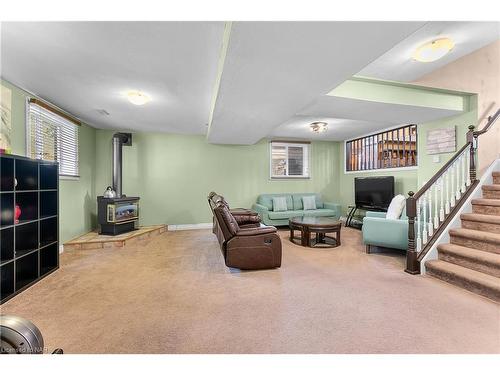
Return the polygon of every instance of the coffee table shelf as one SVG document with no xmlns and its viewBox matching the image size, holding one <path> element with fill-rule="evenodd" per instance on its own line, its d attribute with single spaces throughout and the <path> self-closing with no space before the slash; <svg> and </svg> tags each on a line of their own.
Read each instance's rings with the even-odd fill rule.
<svg viewBox="0 0 500 375">
<path fill-rule="evenodd" d="M 296 243 L 295 231 L 301 231 L 300 241 L 300 245 L 306 247 L 336 247 L 341 245 L 341 239 L 340 235 L 342 224 L 339 220 L 329 217 L 311 217 L 304 216 L 300 217 L 294 217 L 289 220 L 290 236 L 290 241 Z M 311 239 L 311 234 L 315 234 L 315 239 Z M 327 234 L 331 234 L 335 232 L 335 237 L 330 236 Z"/>
</svg>

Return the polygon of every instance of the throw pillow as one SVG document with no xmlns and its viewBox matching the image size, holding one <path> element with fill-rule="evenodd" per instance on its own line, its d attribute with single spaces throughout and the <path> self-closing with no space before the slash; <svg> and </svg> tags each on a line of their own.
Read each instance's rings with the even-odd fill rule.
<svg viewBox="0 0 500 375">
<path fill-rule="evenodd" d="M 287 211 L 287 206 L 286 197 L 274 197 L 272 198 L 273 202 L 273 211 L 277 212 L 282 211 Z"/>
<path fill-rule="evenodd" d="M 399 219 L 401 215 L 406 203 L 406 199 L 403 195 L 399 194 L 393 198 L 390 204 L 386 214 L 386 219 Z"/>
<path fill-rule="evenodd" d="M 314 210 L 316 209 L 316 205 L 315 196 L 304 196 L 303 198 L 302 196 L 303 205 L 303 209 L 306 210 Z"/>
</svg>

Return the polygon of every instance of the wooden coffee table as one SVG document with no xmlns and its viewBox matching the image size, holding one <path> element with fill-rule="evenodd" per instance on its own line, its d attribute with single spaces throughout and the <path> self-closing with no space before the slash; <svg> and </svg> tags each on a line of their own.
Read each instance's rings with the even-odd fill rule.
<svg viewBox="0 0 500 375">
<path fill-rule="evenodd" d="M 290 236 L 290 240 L 296 244 L 294 233 L 297 230 L 301 232 L 300 245 L 307 247 L 336 247 L 341 245 L 340 230 L 341 232 L 342 223 L 334 218 L 328 217 L 310 217 L 305 216 L 301 217 L 294 217 L 289 220 Z M 311 240 L 311 233 L 316 234 L 315 239 Z M 328 236 L 328 234 L 335 233 L 335 238 Z"/>
</svg>

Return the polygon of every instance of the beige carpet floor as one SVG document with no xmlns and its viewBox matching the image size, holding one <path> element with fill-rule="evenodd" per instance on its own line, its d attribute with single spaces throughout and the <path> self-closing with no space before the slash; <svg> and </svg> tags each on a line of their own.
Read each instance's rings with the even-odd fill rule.
<svg viewBox="0 0 500 375">
<path fill-rule="evenodd" d="M 292 244 L 287 240 L 289 232 L 281 231 L 283 242 L 283 261 L 281 269 L 249 272 L 239 272 L 225 267 L 216 239 L 209 230 L 167 232 L 148 241 L 118 249 L 108 249 L 68 251 L 61 255 L 61 269 L 1 306 L 2 313 L 14 314 L 30 319 L 42 330 L 48 350 L 61 346 L 67 353 L 500 353 L 500 305 L 430 277 L 409 275 L 403 272 L 404 257 L 396 252 L 365 255 L 358 230 L 342 228 L 342 246 L 334 249 L 311 249 Z"/>
</svg>

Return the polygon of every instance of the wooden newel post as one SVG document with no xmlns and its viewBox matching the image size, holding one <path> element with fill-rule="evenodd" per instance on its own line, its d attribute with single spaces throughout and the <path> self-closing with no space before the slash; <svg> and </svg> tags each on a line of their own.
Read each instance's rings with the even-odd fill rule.
<svg viewBox="0 0 500 375">
<path fill-rule="evenodd" d="M 414 192 L 410 191 L 408 194 L 409 196 L 406 201 L 406 208 L 408 219 L 408 246 L 406 267 L 405 272 L 412 274 L 420 274 L 420 268 L 419 263 L 417 259 L 417 255 L 415 244 L 415 228 L 414 226 L 416 214 L 416 199 L 412 197 L 414 196 Z"/>
<path fill-rule="evenodd" d="M 468 143 L 470 143 L 470 164 L 469 162 L 470 167 L 469 174 L 471 183 L 472 183 L 477 180 L 476 179 L 476 175 L 475 154 L 476 150 L 474 142 L 474 127 L 475 126 L 471 125 L 468 128 L 469 130 L 466 138 Z"/>
</svg>

